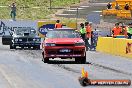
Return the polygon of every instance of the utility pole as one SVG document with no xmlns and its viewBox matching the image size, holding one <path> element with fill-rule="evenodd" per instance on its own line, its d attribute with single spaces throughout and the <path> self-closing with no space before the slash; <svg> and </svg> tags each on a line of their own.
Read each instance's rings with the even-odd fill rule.
<svg viewBox="0 0 132 88">
<path fill-rule="evenodd" d="M 52 1 L 50 0 L 50 10 L 51 8 L 52 4 L 51 6 Z"/>
<path fill-rule="evenodd" d="M 79 15 L 78 6 L 77 8 L 76 11 L 77 9 L 76 16 L 76 29 L 78 29 L 78 13 Z"/>
</svg>

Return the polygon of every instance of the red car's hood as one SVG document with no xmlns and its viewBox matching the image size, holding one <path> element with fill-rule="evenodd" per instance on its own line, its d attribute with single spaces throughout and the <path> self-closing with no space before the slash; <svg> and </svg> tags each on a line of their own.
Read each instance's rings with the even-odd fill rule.
<svg viewBox="0 0 132 88">
<path fill-rule="evenodd" d="M 53 39 L 49 38 L 51 39 L 45 39 L 45 43 L 49 43 L 62 44 L 75 44 L 77 42 L 85 42 L 80 38 L 51 38 Z"/>
</svg>

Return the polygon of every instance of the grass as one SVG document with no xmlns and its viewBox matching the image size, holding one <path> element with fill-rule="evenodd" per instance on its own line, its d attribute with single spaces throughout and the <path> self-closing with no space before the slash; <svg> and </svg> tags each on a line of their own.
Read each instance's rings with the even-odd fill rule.
<svg viewBox="0 0 132 88">
<path fill-rule="evenodd" d="M 58 10 L 52 9 L 53 10 L 48 9 L 50 5 L 50 0 L 15 0 L 17 7 L 17 19 L 26 19 L 31 20 L 44 19 L 48 19 L 49 16 L 47 15 L 53 14 Z M 12 2 L 14 0 L 0 0 L 0 6 L 8 6 L 6 7 L 0 7 L 0 19 L 11 19 L 10 16 L 10 8 L 8 7 Z M 52 4 L 51 2 L 52 8 L 58 8 L 58 7 L 60 8 L 69 6 L 76 3 L 79 3 L 80 0 L 52 0 Z"/>
</svg>

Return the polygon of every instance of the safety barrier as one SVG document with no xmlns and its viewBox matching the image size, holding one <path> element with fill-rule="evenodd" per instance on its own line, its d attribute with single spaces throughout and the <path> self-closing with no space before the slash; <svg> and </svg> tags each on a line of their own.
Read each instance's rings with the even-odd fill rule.
<svg viewBox="0 0 132 88">
<path fill-rule="evenodd" d="M 102 13 L 104 15 L 116 15 L 118 12 L 118 10 L 114 9 L 106 9 L 108 10 L 103 10 Z"/>
<path fill-rule="evenodd" d="M 127 3 L 128 3 L 128 4 L 132 2 L 132 0 L 116 0 L 116 2 L 120 4 Z"/>
<path fill-rule="evenodd" d="M 113 2 L 111 2 L 113 10 L 115 8 L 116 2 L 114 0 Z"/>
<path fill-rule="evenodd" d="M 116 15 L 117 18 L 130 19 L 132 19 L 132 17 L 131 10 L 122 10 L 110 9 L 106 9 L 108 10 L 103 10 L 102 12 L 103 16 L 114 15 Z"/>
<path fill-rule="evenodd" d="M 129 10 L 120 10 L 117 14 L 117 18 L 120 18 L 131 19 L 132 15 L 131 17 L 131 11 Z"/>
<path fill-rule="evenodd" d="M 124 9 L 124 8 L 127 2 L 128 5 L 130 5 L 130 9 L 132 10 L 131 5 L 132 7 L 132 0 L 115 0 L 117 1 L 113 1 L 112 4 L 112 8 L 114 8 L 117 2 L 120 7 L 120 9 Z"/>
<path fill-rule="evenodd" d="M 118 15 L 115 17 L 119 18 L 128 19 L 132 19 L 132 13 L 131 15 L 132 7 L 132 0 L 116 0 L 112 2 L 111 1 L 112 7 L 112 9 L 103 10 L 102 13 L 102 15 L 105 15 L 103 16 L 108 15 Z M 125 10 L 124 8 L 126 4 L 128 4 L 130 8 L 130 10 Z M 120 8 L 120 10 L 115 10 L 116 3 L 118 3 L 118 4 Z"/>
<path fill-rule="evenodd" d="M 119 38 L 105 37 L 100 37 L 98 38 L 97 49 L 96 47 L 97 51 L 107 53 L 114 55 L 116 55 L 126 57 L 132 58 L 132 40 L 131 39 Z"/>
</svg>

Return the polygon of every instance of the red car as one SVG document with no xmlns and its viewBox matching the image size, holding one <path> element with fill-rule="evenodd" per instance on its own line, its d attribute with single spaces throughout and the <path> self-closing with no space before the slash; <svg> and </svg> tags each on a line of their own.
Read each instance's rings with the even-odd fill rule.
<svg viewBox="0 0 132 88">
<path fill-rule="evenodd" d="M 68 58 L 75 58 L 75 60 L 78 64 L 78 62 L 81 63 L 85 63 L 86 61 L 86 52 L 85 43 L 80 36 L 80 34 L 74 30 L 72 29 L 67 29 L 61 28 L 63 29 L 57 29 L 49 30 L 42 44 L 42 48 L 43 52 L 42 53 L 43 57 L 42 61 L 45 61 L 43 62 L 48 63 L 49 59 L 52 58 L 52 59 L 57 58 L 65 59 Z"/>
</svg>

